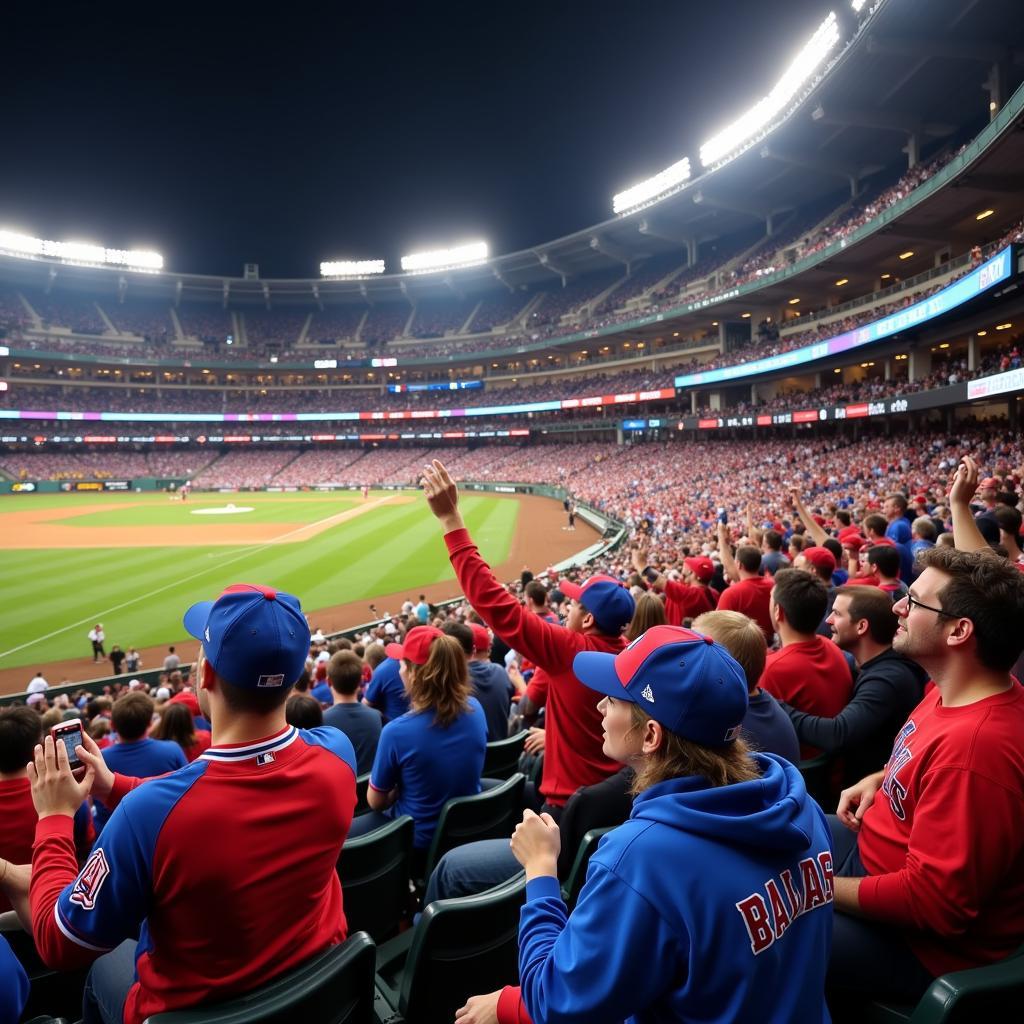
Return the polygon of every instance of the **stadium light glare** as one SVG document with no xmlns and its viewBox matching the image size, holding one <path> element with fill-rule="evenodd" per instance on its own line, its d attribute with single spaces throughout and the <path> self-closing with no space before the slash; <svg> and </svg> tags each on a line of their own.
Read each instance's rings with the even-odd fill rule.
<svg viewBox="0 0 1024 1024">
<path fill-rule="evenodd" d="M 983 211 L 976 215 L 976 221 L 981 221 L 985 219 L 994 214 L 995 210 L 990 208 Z"/>
<path fill-rule="evenodd" d="M 487 261 L 489 254 L 487 242 L 479 241 L 450 248 L 411 254 L 401 258 L 402 270 L 409 273 L 422 273 L 478 264 Z"/>
<path fill-rule="evenodd" d="M 325 261 L 320 263 L 320 272 L 323 277 L 342 278 L 361 277 L 385 273 L 385 260 L 378 260 L 360 260 L 356 261 L 348 260 Z"/>
<path fill-rule="evenodd" d="M 685 157 L 651 177 L 613 196 L 612 205 L 614 214 L 623 214 L 650 205 L 679 191 L 691 177 L 691 167 L 689 159 Z"/>
<path fill-rule="evenodd" d="M 8 230 L 0 230 L 0 253 L 21 258 L 49 258 L 72 264 L 95 266 L 118 266 L 134 270 L 157 272 L 163 268 L 163 258 L 159 253 L 149 251 L 113 249 L 89 243 L 45 240 Z"/>
<path fill-rule="evenodd" d="M 898 258 L 901 260 L 905 260 L 913 257 L 915 253 L 911 250 L 907 250 L 899 254 Z"/>
<path fill-rule="evenodd" d="M 849 279 L 844 277 L 840 279 L 836 280 L 835 284 L 837 287 L 841 287 L 849 283 Z"/>
<path fill-rule="evenodd" d="M 851 0 L 851 7 L 855 13 L 860 13 L 868 0 Z"/>
<path fill-rule="evenodd" d="M 801 299 L 799 297 L 795 297 L 788 300 L 788 305 L 795 305 L 800 303 Z"/>
<path fill-rule="evenodd" d="M 839 41 L 840 33 L 836 13 L 831 11 L 769 93 L 727 127 L 713 136 L 700 147 L 700 161 L 705 168 L 724 162 L 756 142 L 770 131 L 779 117 L 784 115 L 798 94 L 810 81 Z"/>
</svg>

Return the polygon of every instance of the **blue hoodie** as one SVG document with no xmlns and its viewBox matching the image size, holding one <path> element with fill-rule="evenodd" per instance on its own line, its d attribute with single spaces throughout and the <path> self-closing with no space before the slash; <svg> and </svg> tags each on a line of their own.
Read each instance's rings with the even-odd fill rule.
<svg viewBox="0 0 1024 1024">
<path fill-rule="evenodd" d="M 636 797 L 630 819 L 600 841 L 575 910 L 569 918 L 554 878 L 542 877 L 529 882 L 519 931 L 521 995 L 534 1024 L 688 1021 L 821 1024 L 830 1021 L 823 993 L 833 924 L 830 833 L 823 813 L 807 792 L 797 767 L 769 754 L 754 754 L 763 776 L 757 781 L 711 788 L 701 776 L 662 781 Z"/>
</svg>

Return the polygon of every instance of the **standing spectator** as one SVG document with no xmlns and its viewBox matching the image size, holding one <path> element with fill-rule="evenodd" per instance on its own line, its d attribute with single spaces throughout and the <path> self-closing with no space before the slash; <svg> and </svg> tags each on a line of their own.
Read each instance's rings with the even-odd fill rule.
<svg viewBox="0 0 1024 1024">
<path fill-rule="evenodd" d="M 191 713 L 185 705 L 180 703 L 168 703 L 162 712 L 159 721 L 150 734 L 153 739 L 174 742 L 180 747 L 189 763 L 195 761 L 211 744 L 211 735 L 209 731 L 196 728 Z"/>
<path fill-rule="evenodd" d="M 848 701 L 852 685 L 852 673 L 839 648 L 815 633 L 827 605 L 828 589 L 817 576 L 795 569 L 782 569 L 776 574 L 771 599 L 771 614 L 782 645 L 780 650 L 768 654 L 760 686 L 776 698 L 811 714 L 833 717 L 839 713 Z M 816 757 L 822 751 L 804 743 L 800 755 L 806 759 Z"/>
<path fill-rule="evenodd" d="M 112 774 L 89 739 L 79 753 L 90 769 L 80 784 L 71 777 L 63 747 L 47 739 L 32 768 L 33 799 L 40 817 L 33 854 L 31 896 L 34 939 L 44 961 L 60 971 L 82 966 L 99 958 L 86 983 L 84 1019 L 136 1024 L 156 1014 L 224 1000 L 246 993 L 341 942 L 347 932 L 336 865 L 356 801 L 352 745 L 334 729 L 303 733 L 284 723 L 284 703 L 303 666 L 309 643 L 308 627 L 295 597 L 266 588 L 234 585 L 214 602 L 202 602 L 185 613 L 186 629 L 201 642 L 195 673 L 203 706 L 214 726 L 214 745 L 189 767 L 130 790 L 139 781 Z M 70 816 L 90 789 L 95 796 L 117 807 L 80 876 L 69 850 Z"/>
<path fill-rule="evenodd" d="M 553 625 L 526 609 L 500 584 L 475 547 L 458 510 L 458 489 L 445 467 L 436 459 L 424 474 L 425 496 L 434 515 L 438 518 L 456 575 L 471 605 L 500 638 L 539 667 L 522 702 L 534 702 L 538 686 L 544 686 L 546 715 L 544 762 L 541 790 L 547 808 L 557 815 L 570 796 L 580 787 L 598 782 L 616 773 L 620 767 L 603 753 L 600 716 L 591 696 L 572 673 L 572 659 L 581 651 L 619 652 L 626 647 L 621 633 L 633 616 L 634 602 L 627 590 L 611 577 L 593 576 L 581 586 L 562 581 L 559 588 L 572 601 L 565 627 Z"/>
<path fill-rule="evenodd" d="M 887 520 L 885 535 L 898 544 L 907 545 L 911 543 L 912 535 L 910 523 L 907 516 L 908 502 L 903 494 L 897 492 L 889 495 L 883 501 L 883 513 Z"/>
<path fill-rule="evenodd" d="M 895 546 L 876 544 L 867 551 L 867 563 L 874 585 L 889 596 L 892 604 L 901 599 L 907 594 L 907 587 L 900 578 L 900 554 Z"/>
<path fill-rule="evenodd" d="M 780 532 L 774 529 L 766 529 L 762 539 L 762 568 L 767 575 L 773 576 L 782 568 L 790 564 L 788 557 L 782 552 L 783 538 Z"/>
<path fill-rule="evenodd" d="M 138 651 L 133 647 L 130 646 L 125 656 L 125 671 L 129 674 L 137 673 L 142 665 L 141 657 Z"/>
<path fill-rule="evenodd" d="M 887 766 L 842 792 L 837 815 L 830 818 L 835 864 L 835 922 L 828 979 L 837 989 L 916 1001 L 935 976 L 999 961 L 1019 948 L 1024 906 L 1024 690 L 1009 673 L 1024 648 L 1024 632 L 1006 626 L 1024 621 L 1024 576 L 1009 563 L 986 551 L 961 551 L 939 546 L 918 556 L 923 568 L 908 594 L 893 607 L 901 622 L 892 647 L 919 664 L 935 684 L 900 730 Z"/>
<path fill-rule="evenodd" d="M 149 738 L 147 734 L 151 725 L 155 706 L 153 700 L 144 692 L 134 690 L 114 701 L 111 712 L 113 731 L 118 735 L 118 742 L 105 750 L 102 756 L 110 771 L 133 777 L 146 778 L 170 772 L 187 764 L 185 753 L 176 742 Z M 112 809 L 99 798 L 95 806 L 96 831 L 101 831 L 109 818 Z"/>
<path fill-rule="evenodd" d="M 417 620 L 420 625 L 425 625 L 429 622 L 430 610 L 429 604 L 427 603 L 425 595 L 421 594 L 419 597 L 419 601 L 415 608 L 415 613 Z"/>
<path fill-rule="evenodd" d="M 170 646 L 168 655 L 165 658 L 163 664 L 163 671 L 168 674 L 178 670 L 181 663 L 181 659 L 177 654 L 174 646 Z"/>
<path fill-rule="evenodd" d="M 410 712 L 383 727 L 373 765 L 367 797 L 372 813 L 360 816 L 353 824 L 351 835 L 362 835 L 386 823 L 392 815 L 410 814 L 414 821 L 414 875 L 421 870 L 443 806 L 450 798 L 478 793 L 486 746 L 486 724 L 481 706 L 472 695 L 465 655 L 457 640 L 431 625 L 412 628 L 401 645 L 388 645 L 388 656 L 398 661 L 410 699 Z"/>
<path fill-rule="evenodd" d="M 105 634 L 101 624 L 97 623 L 88 633 L 88 638 L 91 643 L 94 663 L 99 661 L 102 658 L 106 657 L 104 646 Z"/>
<path fill-rule="evenodd" d="M 109 657 L 112 664 L 114 674 L 121 674 L 123 665 L 125 661 L 126 656 L 119 645 L 115 644 L 112 648 Z"/>
<path fill-rule="evenodd" d="M 335 727 L 347 735 L 355 750 L 357 762 L 357 774 L 362 775 L 371 769 L 381 733 L 382 725 L 380 712 L 360 702 L 358 693 L 363 677 L 363 662 L 353 651 L 341 650 L 333 654 L 327 666 L 327 674 L 333 697 L 333 704 L 323 715 L 323 725 Z"/>
<path fill-rule="evenodd" d="M 36 674 L 30 681 L 26 688 L 26 693 L 31 694 L 42 693 L 49 689 L 49 684 L 42 674 L 41 670 L 37 670 Z"/>
<path fill-rule="evenodd" d="M 666 624 L 667 620 L 664 602 L 652 593 L 641 593 L 635 600 L 635 607 L 634 614 L 625 632 L 625 640 L 630 643 L 654 626 Z"/>
<path fill-rule="evenodd" d="M 818 716 L 783 704 L 801 741 L 828 753 L 844 755 L 844 780 L 856 781 L 877 770 L 886 762 L 898 731 L 922 696 L 926 675 L 919 665 L 893 650 L 891 645 L 899 623 L 888 596 L 875 587 L 848 586 L 838 591 L 829 620 L 834 640 L 840 649 L 853 655 L 859 669 L 849 702 L 833 717 Z"/>
<path fill-rule="evenodd" d="M 754 620 L 761 629 L 767 644 L 774 638 L 774 627 L 769 610 L 772 584 L 771 579 L 760 574 L 762 555 L 758 548 L 752 545 L 742 545 L 736 551 L 734 559 L 738 582 L 734 582 L 721 594 L 717 606 L 717 610 L 738 612 Z"/>
<path fill-rule="evenodd" d="M 717 602 L 717 596 L 708 585 L 714 574 L 714 566 L 710 558 L 702 556 L 684 558 L 681 581 L 671 580 L 664 574 L 648 564 L 648 550 L 646 546 L 638 546 L 633 553 L 633 566 L 647 581 L 655 592 L 664 592 L 668 625 L 682 625 L 684 621 L 714 609 Z"/>
</svg>

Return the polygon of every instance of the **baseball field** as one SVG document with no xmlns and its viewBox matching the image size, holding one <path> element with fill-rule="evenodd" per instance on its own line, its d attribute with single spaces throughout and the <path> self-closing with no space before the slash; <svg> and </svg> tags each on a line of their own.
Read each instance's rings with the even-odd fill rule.
<svg viewBox="0 0 1024 1024">
<path fill-rule="evenodd" d="M 358 492 L 194 494 L 185 502 L 165 494 L 94 494 L 18 495 L 0 501 L 0 692 L 20 691 L 38 667 L 52 683 L 110 674 L 110 663 L 93 665 L 87 631 L 102 622 L 108 654 L 114 643 L 143 650 L 143 667 L 158 667 L 168 644 L 187 641 L 180 615 L 192 602 L 213 597 L 232 582 L 257 582 L 299 595 L 314 628 L 335 629 L 371 620 L 370 601 L 382 612 L 398 612 L 402 599 L 425 593 L 433 600 L 459 593 L 438 526 L 417 492 L 372 491 L 365 501 Z M 588 526 L 573 534 L 562 530 L 561 506 L 549 499 L 466 494 L 460 499 L 464 517 L 485 558 L 510 578 L 529 560 L 536 569 L 580 550 L 596 538 Z M 188 656 L 195 644 L 184 643 L 178 652 Z"/>
</svg>

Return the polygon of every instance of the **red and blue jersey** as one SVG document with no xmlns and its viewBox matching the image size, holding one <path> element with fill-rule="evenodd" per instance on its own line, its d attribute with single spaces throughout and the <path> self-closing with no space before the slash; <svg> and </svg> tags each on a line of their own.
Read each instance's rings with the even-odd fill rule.
<svg viewBox="0 0 1024 1024">
<path fill-rule="evenodd" d="M 71 818 L 59 815 L 42 819 L 37 825 L 30 890 L 35 940 L 44 962 L 59 970 L 86 964 L 129 938 L 137 939 L 136 980 L 125 1003 L 125 1024 L 137 1024 L 155 1013 L 226 999 L 254 988 L 345 938 L 347 931 L 336 864 L 355 806 L 356 755 L 347 736 L 334 729 L 299 730 L 292 726 L 259 742 L 211 747 L 185 768 L 144 783 L 117 775 L 111 802 L 118 804 L 80 874 L 75 863 Z"/>
</svg>

